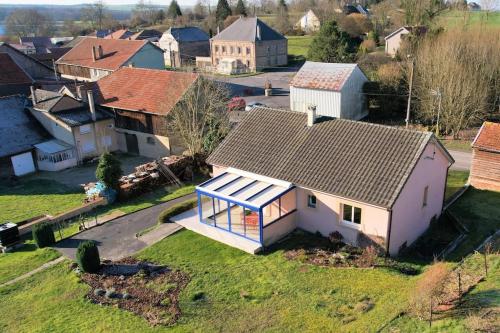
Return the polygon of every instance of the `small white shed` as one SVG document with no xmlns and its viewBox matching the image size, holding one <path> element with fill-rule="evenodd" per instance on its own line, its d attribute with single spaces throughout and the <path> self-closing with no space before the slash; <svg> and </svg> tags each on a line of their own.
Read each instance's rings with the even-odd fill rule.
<svg viewBox="0 0 500 333">
<path fill-rule="evenodd" d="M 291 110 L 301 112 L 306 112 L 309 106 L 315 106 L 317 116 L 326 116 L 345 119 L 360 120 L 368 115 L 363 92 L 363 86 L 368 80 L 357 64 L 335 63 L 306 62 L 291 81 L 290 86 L 290 106 Z"/>
</svg>

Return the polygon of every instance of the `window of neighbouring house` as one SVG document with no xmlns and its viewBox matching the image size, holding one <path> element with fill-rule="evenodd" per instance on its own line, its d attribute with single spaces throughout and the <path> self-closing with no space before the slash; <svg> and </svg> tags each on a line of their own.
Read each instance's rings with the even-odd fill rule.
<svg viewBox="0 0 500 333">
<path fill-rule="evenodd" d="M 343 222 L 345 223 L 354 225 L 359 226 L 361 223 L 361 208 L 353 206 L 347 204 L 343 204 L 342 206 L 342 210 Z"/>
<path fill-rule="evenodd" d="M 222 53 L 225 53 L 226 51 L 226 50 L 225 46 L 222 46 Z"/>
<path fill-rule="evenodd" d="M 423 205 L 421 206 L 425 207 L 427 206 L 428 198 L 428 194 L 429 186 L 427 186 L 424 188 L 423 199 Z"/>
<path fill-rule="evenodd" d="M 233 48 L 231 45 L 230 50 L 230 54 L 233 54 L 234 49 Z"/>
<path fill-rule="evenodd" d="M 249 55 L 250 55 L 251 51 L 249 47 L 246 47 L 246 54 Z"/>
<path fill-rule="evenodd" d="M 215 46 L 215 52 L 218 53 L 219 51 L 219 47 L 217 46 Z"/>
<path fill-rule="evenodd" d="M 147 143 L 151 145 L 155 145 L 155 139 L 152 137 L 147 137 L 147 140 L 146 138 Z"/>
<path fill-rule="evenodd" d="M 86 124 L 88 125 L 83 125 L 79 127 L 80 134 L 86 134 L 91 132 L 91 128 L 90 124 Z"/>
<path fill-rule="evenodd" d="M 248 59 L 246 62 L 246 65 L 249 69 L 250 67 L 250 62 Z"/>
<path fill-rule="evenodd" d="M 316 196 L 312 195 L 308 195 L 308 201 L 307 203 L 308 207 L 312 208 L 316 208 L 317 202 Z"/>
<path fill-rule="evenodd" d="M 238 55 L 241 54 L 241 47 L 237 47 L 237 51 Z"/>
</svg>

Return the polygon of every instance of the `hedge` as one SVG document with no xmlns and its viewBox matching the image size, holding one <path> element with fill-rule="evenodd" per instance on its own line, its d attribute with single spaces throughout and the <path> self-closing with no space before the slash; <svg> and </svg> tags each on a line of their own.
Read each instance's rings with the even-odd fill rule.
<svg viewBox="0 0 500 333">
<path fill-rule="evenodd" d="M 46 223 L 40 223 L 42 224 L 37 224 L 32 227 L 32 233 L 33 239 L 39 248 L 42 248 L 53 245 L 55 242 L 55 238 L 53 230 L 50 224 Z"/>
<path fill-rule="evenodd" d="M 85 272 L 94 273 L 98 271 L 100 267 L 100 258 L 97 246 L 96 246 L 95 242 L 89 240 L 83 242 L 79 244 L 76 255 L 77 262 L 81 270 Z"/>
<path fill-rule="evenodd" d="M 190 209 L 195 208 L 197 205 L 197 199 L 191 199 L 184 202 L 175 205 L 161 212 L 158 218 L 158 223 L 168 223 L 170 218 Z"/>
</svg>

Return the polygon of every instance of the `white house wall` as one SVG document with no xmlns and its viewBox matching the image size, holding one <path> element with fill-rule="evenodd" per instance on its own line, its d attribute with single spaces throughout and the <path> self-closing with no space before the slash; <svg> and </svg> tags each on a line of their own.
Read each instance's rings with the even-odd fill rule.
<svg viewBox="0 0 500 333">
<path fill-rule="evenodd" d="M 31 113 L 53 137 L 73 146 L 75 145 L 74 137 L 71 128 L 50 115 L 48 112 L 35 111 L 31 111 Z"/>
<path fill-rule="evenodd" d="M 339 118 L 341 115 L 341 96 L 340 92 L 331 91 L 314 89 L 309 89 L 299 88 L 291 86 L 290 89 L 290 99 L 291 101 L 290 106 L 293 111 L 306 112 L 309 105 L 316 105 L 316 112 L 318 116 L 326 116 Z"/>
</svg>

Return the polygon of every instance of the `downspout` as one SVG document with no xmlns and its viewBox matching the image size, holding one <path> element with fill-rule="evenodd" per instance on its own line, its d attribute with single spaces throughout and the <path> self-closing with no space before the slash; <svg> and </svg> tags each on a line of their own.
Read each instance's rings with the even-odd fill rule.
<svg viewBox="0 0 500 333">
<path fill-rule="evenodd" d="M 389 251 L 390 247 L 391 232 L 392 226 L 392 207 L 389 211 L 388 228 L 386 240 L 386 257 L 389 257 L 390 255 Z"/>
<path fill-rule="evenodd" d="M 442 213 L 444 206 L 445 208 L 446 196 L 447 183 L 449 172 L 449 168 L 450 168 L 452 164 L 449 164 L 449 166 L 447 168 L 445 180 L 444 190 L 443 192 L 443 196 L 441 212 Z"/>
</svg>

